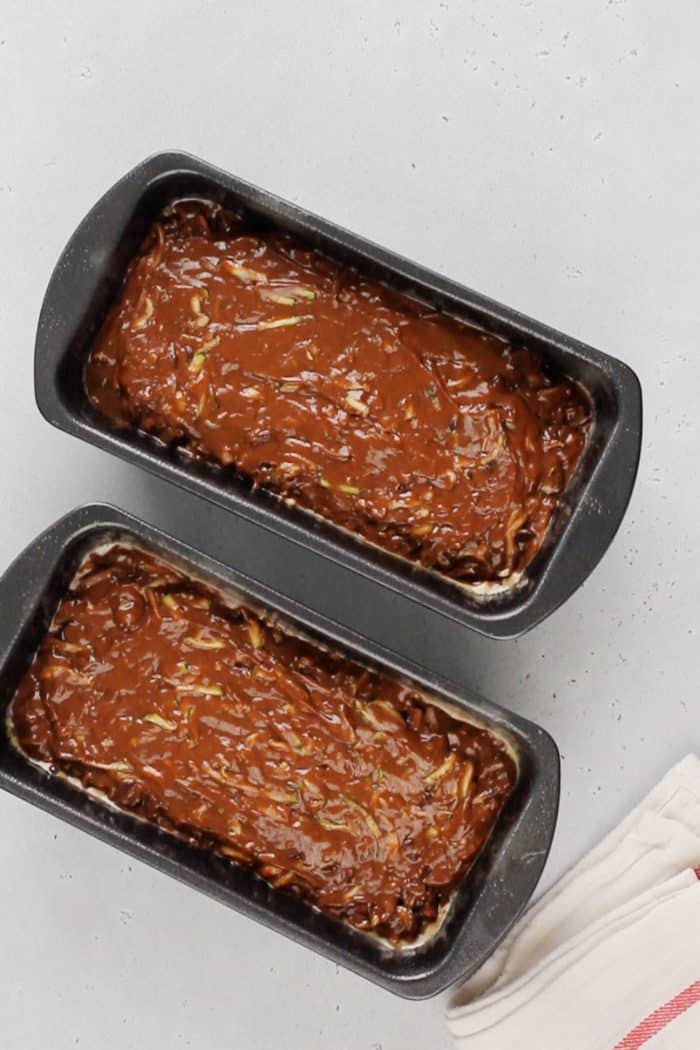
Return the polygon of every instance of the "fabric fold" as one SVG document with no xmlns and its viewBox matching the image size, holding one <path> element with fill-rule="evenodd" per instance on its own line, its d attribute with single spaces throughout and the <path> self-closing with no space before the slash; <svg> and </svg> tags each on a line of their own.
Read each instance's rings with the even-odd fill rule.
<svg viewBox="0 0 700 1050">
<path fill-rule="evenodd" d="M 700 930 L 700 885 L 694 869 L 700 864 L 700 760 L 691 754 L 676 765 L 635 809 L 529 910 L 482 969 L 451 996 L 446 1021 L 459 1046 L 476 1050 L 499 1050 L 515 1041 L 524 1050 L 612 1050 L 634 1027 L 678 997 L 683 1006 L 668 1023 L 683 1015 L 683 1029 L 688 1029 L 690 1006 L 682 996 L 700 977 L 695 941 Z M 700 1047 L 700 1015 L 696 1035 L 688 1050 Z"/>
</svg>

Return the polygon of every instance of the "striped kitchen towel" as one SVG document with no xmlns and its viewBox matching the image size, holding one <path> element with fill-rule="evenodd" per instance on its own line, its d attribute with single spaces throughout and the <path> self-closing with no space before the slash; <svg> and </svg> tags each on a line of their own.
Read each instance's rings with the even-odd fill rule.
<svg viewBox="0 0 700 1050">
<path fill-rule="evenodd" d="M 673 768 L 644 800 L 611 832 L 528 911 L 481 970 L 451 996 L 446 1018 L 459 1050 L 503 1050 L 512 1046 L 529 1050 L 700 1050 L 700 759 L 690 754 Z"/>
</svg>

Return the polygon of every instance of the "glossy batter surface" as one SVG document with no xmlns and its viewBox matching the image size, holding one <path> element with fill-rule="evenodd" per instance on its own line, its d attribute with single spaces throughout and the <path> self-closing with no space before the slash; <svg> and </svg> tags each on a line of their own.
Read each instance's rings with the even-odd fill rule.
<svg viewBox="0 0 700 1050">
<path fill-rule="evenodd" d="M 410 943 L 430 926 L 481 850 L 516 779 L 516 768 L 503 743 L 489 732 L 457 720 L 397 680 L 303 641 L 242 605 L 233 605 L 146 553 L 131 548 L 115 547 L 90 556 L 75 578 L 12 702 L 10 717 L 14 735 L 24 754 L 105 793 L 115 804 L 250 867 L 274 885 L 302 895 L 324 911 L 363 930 L 373 930 L 395 944 Z"/>
<path fill-rule="evenodd" d="M 86 368 L 86 387 L 91 401 L 104 415 L 185 447 L 194 456 L 216 462 L 393 552 L 467 583 L 515 581 L 541 547 L 556 507 L 582 456 L 590 423 L 589 399 L 570 381 L 548 375 L 537 356 L 407 299 L 279 233 L 249 229 L 238 215 L 201 202 L 180 202 L 163 216 L 130 266 L 121 295 L 97 339 Z"/>
</svg>

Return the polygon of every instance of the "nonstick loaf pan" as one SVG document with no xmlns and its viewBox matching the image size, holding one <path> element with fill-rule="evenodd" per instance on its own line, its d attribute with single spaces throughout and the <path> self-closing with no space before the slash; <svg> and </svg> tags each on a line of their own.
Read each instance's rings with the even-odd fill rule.
<svg viewBox="0 0 700 1050">
<path fill-rule="evenodd" d="M 19 556 L 0 581 L 0 784 L 8 790 L 318 952 L 406 998 L 426 998 L 474 972 L 490 954 L 530 900 L 545 862 L 555 826 L 559 789 L 559 757 L 554 743 L 543 729 L 461 688 L 452 687 L 437 677 L 394 658 L 374 644 L 370 646 L 340 626 L 331 635 L 318 616 L 286 598 L 119 510 L 97 505 L 76 510 L 53 525 Z M 236 594 L 284 618 L 294 628 L 344 650 L 355 659 L 395 673 L 506 739 L 518 763 L 518 780 L 488 842 L 451 903 L 446 919 L 433 937 L 416 948 L 393 950 L 343 923 L 325 916 L 310 904 L 275 889 L 254 874 L 136 818 L 103 805 L 77 787 L 34 766 L 17 751 L 7 731 L 7 709 L 76 567 L 93 547 L 114 541 L 141 546 L 214 587 Z M 239 551 L 240 563 L 245 564 L 245 551 Z"/>
<path fill-rule="evenodd" d="M 35 358 L 35 389 L 39 408 L 49 422 L 253 521 L 321 555 L 377 581 L 420 604 L 495 638 L 521 635 L 554 610 L 586 579 L 606 550 L 620 524 L 633 488 L 641 443 L 641 392 L 635 373 L 619 361 L 491 301 L 186 154 L 164 153 L 147 160 L 118 181 L 89 212 L 67 245 L 50 280 L 39 321 Z M 476 598 L 455 582 L 381 550 L 300 508 L 289 508 L 277 496 L 253 488 L 230 470 L 196 462 L 144 433 L 115 426 L 90 406 L 84 390 L 83 369 L 90 346 L 121 286 L 125 271 L 153 220 L 169 202 L 195 195 L 243 209 L 253 220 L 295 234 L 309 244 L 425 302 L 540 353 L 548 366 L 578 382 L 589 394 L 594 406 L 594 420 L 585 455 L 562 501 L 545 542 L 517 587 L 497 596 Z"/>
</svg>

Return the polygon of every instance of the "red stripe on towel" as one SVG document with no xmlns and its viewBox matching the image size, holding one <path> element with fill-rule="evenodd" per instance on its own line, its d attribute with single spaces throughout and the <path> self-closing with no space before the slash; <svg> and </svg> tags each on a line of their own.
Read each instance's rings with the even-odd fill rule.
<svg viewBox="0 0 700 1050">
<path fill-rule="evenodd" d="M 664 1005 L 653 1012 L 616 1044 L 613 1050 L 637 1050 L 666 1027 L 679 1016 L 700 1001 L 700 979 L 689 986 Z"/>
</svg>

